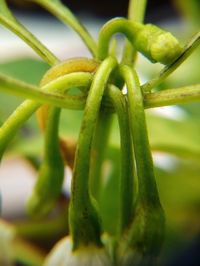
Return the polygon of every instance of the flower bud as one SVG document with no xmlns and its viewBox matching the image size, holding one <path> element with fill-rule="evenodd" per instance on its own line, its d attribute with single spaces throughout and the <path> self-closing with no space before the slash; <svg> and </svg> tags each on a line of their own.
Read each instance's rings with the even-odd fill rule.
<svg viewBox="0 0 200 266">
<path fill-rule="evenodd" d="M 174 61 L 181 53 L 182 52 L 182 48 L 180 44 L 176 38 L 169 32 L 167 32 L 164 30 L 156 26 L 151 24 L 147 24 L 142 27 L 142 28 L 137 34 L 134 42 L 139 51 L 145 55 L 147 57 L 153 62 L 159 62 L 167 65 Z"/>
<path fill-rule="evenodd" d="M 72 241 L 70 237 L 65 237 L 56 244 L 56 245 L 47 257 L 46 262 L 45 260 L 44 266 L 112 266 L 112 265 L 111 261 L 106 252 L 104 248 L 95 246 L 96 245 L 83 246 L 74 251 L 72 249 Z"/>
</svg>

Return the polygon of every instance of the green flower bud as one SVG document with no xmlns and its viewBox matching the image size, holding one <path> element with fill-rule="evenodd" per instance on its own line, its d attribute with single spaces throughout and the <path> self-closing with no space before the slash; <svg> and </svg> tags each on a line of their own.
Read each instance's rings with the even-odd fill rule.
<svg viewBox="0 0 200 266">
<path fill-rule="evenodd" d="M 156 40 L 152 45 L 150 50 L 152 57 L 153 58 L 157 61 L 167 65 L 168 64 L 169 64 L 182 53 L 182 49 L 178 41 L 171 33 L 167 32 L 164 32 L 158 36 Z"/>
<path fill-rule="evenodd" d="M 72 251 L 72 245 L 73 247 L 72 241 L 70 237 L 65 237 L 65 238 L 59 241 L 47 257 L 46 262 L 45 260 L 44 266 L 111 266 L 112 264 L 110 259 L 108 255 L 103 247 L 98 247 L 94 245 L 85 246 L 81 246 L 78 250 Z"/>
<path fill-rule="evenodd" d="M 167 32 L 160 28 L 156 26 L 151 24 L 148 24 L 143 26 L 143 28 L 139 31 L 137 33 L 134 43 L 138 50 L 151 60 L 153 62 L 159 62 L 165 64 L 169 64 L 173 61 L 181 54 L 182 50 L 182 48 L 180 44 L 176 38 L 169 32 Z"/>
<path fill-rule="evenodd" d="M 116 18 L 106 23 L 102 28 L 99 35 L 98 50 L 98 58 L 102 60 L 106 58 L 109 53 L 109 42 L 112 36 L 117 33 L 121 33 L 124 34 L 136 50 L 143 54 L 146 57 L 153 62 L 159 62 L 165 64 L 169 64 L 173 62 L 182 52 L 182 48 L 177 39 L 170 33 L 154 25 L 150 24 L 144 25 L 140 23 L 122 18 Z"/>
</svg>

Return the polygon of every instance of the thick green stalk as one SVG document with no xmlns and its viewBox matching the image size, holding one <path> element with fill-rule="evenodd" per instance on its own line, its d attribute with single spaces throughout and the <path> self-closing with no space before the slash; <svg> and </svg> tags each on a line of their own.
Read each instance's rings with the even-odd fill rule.
<svg viewBox="0 0 200 266">
<path fill-rule="evenodd" d="M 138 184 L 140 201 L 145 205 L 149 203 L 157 205 L 159 201 L 159 198 L 154 174 L 152 157 L 149 145 L 148 135 L 146 125 L 144 109 L 143 104 L 143 97 L 140 88 L 138 79 L 135 71 L 127 66 L 122 66 L 121 71 L 126 83 L 128 91 L 128 99 L 130 120 L 133 139 L 134 148 L 135 154 L 137 172 L 139 185 Z"/>
<path fill-rule="evenodd" d="M 96 57 L 97 51 L 97 46 L 95 42 L 92 37 L 87 30 L 81 23 L 73 14 L 64 4 L 62 4 L 60 0 L 32 0 L 30 1 L 35 2 L 39 4 L 45 8 L 50 12 L 64 23 L 68 25 L 74 29 L 78 34 L 87 46 L 90 51 L 94 57 Z"/>
<path fill-rule="evenodd" d="M 141 86 L 143 91 L 145 92 L 149 92 L 154 88 L 155 88 L 160 84 L 184 62 L 198 46 L 200 43 L 200 32 L 198 32 L 185 46 L 182 52 L 177 59 L 176 59 L 168 66 L 164 67 L 156 77 L 146 83 Z"/>
<path fill-rule="evenodd" d="M 104 157 L 105 150 L 107 146 L 108 142 L 113 119 L 112 115 L 108 109 L 107 111 L 107 108 L 102 106 L 98 117 L 92 144 L 92 153 L 93 155 L 91 159 L 90 176 L 90 184 L 92 193 L 95 199 L 98 201 L 100 197 L 100 195 L 102 184 L 102 165 Z"/>
<path fill-rule="evenodd" d="M 121 66 L 121 73 L 124 79 L 128 89 L 128 96 L 130 123 L 132 131 L 132 134 L 138 180 L 138 199 L 132 224 L 128 232 L 128 235 L 125 246 L 125 250 L 132 249 L 132 258 L 137 258 L 139 253 L 141 262 L 135 265 L 154 265 L 155 257 L 159 254 L 163 240 L 164 234 L 164 227 L 165 221 L 164 216 L 164 212 L 161 206 L 160 202 L 154 174 L 152 155 L 150 150 L 143 103 L 143 97 L 136 72 L 131 68 L 127 66 Z M 126 260 L 130 259 L 129 254 Z M 127 263 L 126 265 L 132 265 Z"/>
<path fill-rule="evenodd" d="M 44 216 L 49 213 L 55 205 L 61 193 L 64 175 L 64 163 L 61 154 L 59 142 L 59 128 L 60 108 L 51 108 L 48 114 L 45 132 L 44 153 L 44 159 L 40 168 L 38 178 L 32 194 L 28 202 L 28 210 L 29 214 L 35 217 L 40 217 Z"/>
<path fill-rule="evenodd" d="M 28 210 L 31 215 L 38 216 L 43 216 L 47 214 L 54 206 L 61 192 L 64 175 L 64 165 L 61 154 L 60 149 L 58 128 L 59 126 L 60 109 L 55 107 L 43 106 L 38 114 L 38 118 L 40 119 L 40 123 L 43 127 L 45 134 L 44 160 L 40 168 L 39 175 L 35 188 L 31 197 L 28 203 Z M 48 71 L 41 81 L 41 87 L 67 74 L 78 71 L 89 71 L 94 72 L 98 65 L 94 60 L 90 59 L 82 58 L 77 59 L 71 59 L 56 65 Z"/>
<path fill-rule="evenodd" d="M 129 1 L 128 12 L 128 18 L 129 20 L 138 22 L 143 23 L 144 19 L 145 12 L 146 8 L 147 0 L 131 0 Z M 125 45 L 123 52 L 123 56 L 122 61 L 124 64 L 131 65 L 133 64 L 136 58 L 136 54 L 137 52 L 136 50 L 127 39 Z"/>
<path fill-rule="evenodd" d="M 0 160 L 3 154 L 3 153 L 7 146 L 15 135 L 17 131 L 23 124 L 41 105 L 39 102 L 37 102 L 30 100 L 26 100 L 13 112 L 2 126 L 1 125 L 0 132 Z M 62 94 L 71 88 L 76 87 L 81 87 L 87 85 L 85 84 L 89 85 L 88 82 L 88 77 L 91 77 L 89 76 L 84 76 L 88 74 L 86 73 L 81 73 L 83 74 L 83 82 L 81 77 L 80 76 L 78 77 L 77 73 L 72 73 L 59 78 L 53 81 L 41 88 L 45 91 L 51 92 L 55 90 L 57 93 L 58 91 Z M 84 77 L 86 77 L 87 78 L 85 80 Z M 9 86 L 11 85 L 10 83 Z"/>
<path fill-rule="evenodd" d="M 80 133 L 76 152 L 75 163 L 72 182 L 72 190 L 70 206 L 69 219 L 70 227 L 74 245 L 73 248 L 74 250 L 83 245 L 94 244 L 101 245 L 100 236 L 101 231 L 97 212 L 92 202 L 92 201 L 89 189 L 89 172 L 90 164 L 91 146 L 93 134 L 99 111 L 103 94 L 111 72 L 116 66 L 116 60 L 110 57 L 109 57 L 100 65 L 94 77 L 87 99 Z"/>
<path fill-rule="evenodd" d="M 108 88 L 108 95 L 114 107 L 118 117 L 118 121 L 120 130 L 121 156 L 121 161 L 120 194 L 120 217 L 119 232 L 120 236 L 130 224 L 132 220 L 133 212 L 133 203 L 134 197 L 133 199 L 134 185 L 134 166 L 132 140 L 129 123 L 128 111 L 126 99 L 118 88 L 112 85 Z"/>
<path fill-rule="evenodd" d="M 131 21 L 123 18 L 117 18 L 110 21 L 103 26 L 99 34 L 98 49 L 98 58 L 101 60 L 107 56 L 109 52 L 109 43 L 111 38 L 113 34 L 120 33 L 124 34 L 126 37 L 134 47 L 151 61 L 155 63 L 156 62 L 160 62 L 164 64 L 168 64 L 175 60 L 179 56 L 182 51 L 182 49 L 177 39 L 170 33 L 165 31 L 154 25 L 150 24 L 144 25 L 140 23 Z"/>
<path fill-rule="evenodd" d="M 30 32 L 15 18 L 8 8 L 6 3 L 5 0 L 1 0 L 0 5 L 0 23 L 2 24 L 16 34 L 30 46 L 35 52 L 49 64 L 52 65 L 56 64 L 59 61 L 54 54 L 50 51 Z"/>
</svg>

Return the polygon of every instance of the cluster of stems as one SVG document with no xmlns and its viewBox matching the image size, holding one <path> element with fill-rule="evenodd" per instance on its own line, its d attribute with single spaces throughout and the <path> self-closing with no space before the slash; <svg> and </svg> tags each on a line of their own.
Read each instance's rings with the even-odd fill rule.
<svg viewBox="0 0 200 266">
<path fill-rule="evenodd" d="M 37 112 L 38 122 L 44 134 L 44 158 L 39 171 L 39 176 L 28 204 L 28 210 L 31 215 L 40 217 L 49 213 L 55 205 L 61 192 L 64 175 L 64 163 L 59 138 L 59 120 L 61 108 L 84 110 L 82 122 L 76 149 L 76 154 L 73 172 L 69 218 L 70 233 L 73 241 L 73 251 L 78 250 L 83 246 L 94 245 L 98 247 L 103 247 L 101 237 L 103 230 L 97 203 L 99 195 L 99 189 L 101 181 L 101 167 L 104 157 L 105 146 L 108 144 L 109 130 L 111 126 L 113 112 L 117 114 L 119 125 L 121 149 L 120 195 L 120 218 L 117 238 L 119 243 L 119 265 L 129 265 L 129 258 L 121 262 L 120 256 L 126 259 L 126 252 L 130 251 L 132 259 L 137 260 L 139 255 L 141 265 L 152 265 L 155 258 L 159 253 L 164 233 L 164 212 L 160 202 L 154 174 L 152 157 L 148 139 L 144 108 L 149 108 L 198 100 L 200 96 L 200 85 L 190 86 L 158 92 L 152 90 L 169 76 L 192 52 L 200 44 L 200 33 L 196 34 L 190 42 L 183 48 L 172 34 L 154 25 L 142 23 L 146 4 L 145 0 L 140 1 L 136 0 L 130 1 L 128 19 L 122 18 L 116 18 L 106 23 L 100 31 L 97 44 L 88 32 L 66 6 L 62 4 L 60 0 L 30 0 L 41 5 L 63 22 L 73 28 L 86 44 L 92 55 L 93 59 L 81 58 L 75 58 L 61 62 L 15 18 L 7 6 L 6 1 L 2 0 L 0 4 L 0 23 L 15 33 L 22 39 L 43 59 L 51 66 L 50 70 L 46 73 L 38 87 L 16 80 L 4 75 L 0 74 L 0 90 L 27 98 L 14 112 L 0 128 L 0 158 L 16 133 L 33 113 Z M 151 61 L 166 64 L 163 70 L 153 79 L 141 86 L 134 66 L 137 51 L 141 53 Z M 114 50 L 110 51 L 109 42 L 115 33 L 122 33 L 126 39 L 121 62 L 117 61 Z M 69 94 L 75 87 L 80 92 L 75 95 Z M 127 88 L 127 94 L 122 93 L 122 89 L 125 84 Z M 95 154 L 93 159 L 90 154 Z"/>
</svg>

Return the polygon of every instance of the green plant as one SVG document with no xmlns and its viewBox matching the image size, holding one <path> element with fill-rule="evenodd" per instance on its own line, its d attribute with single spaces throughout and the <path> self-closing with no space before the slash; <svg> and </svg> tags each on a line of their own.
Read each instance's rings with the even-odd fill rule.
<svg viewBox="0 0 200 266">
<path fill-rule="evenodd" d="M 28 212 L 33 216 L 39 218 L 48 214 L 55 206 L 61 193 L 64 174 L 64 153 L 59 136 L 59 119 L 61 108 L 80 110 L 84 109 L 83 118 L 76 148 L 69 212 L 69 222 L 70 236 L 58 244 L 46 260 L 45 265 L 98 265 L 153 265 L 160 252 L 164 236 L 165 216 L 160 201 L 155 179 L 152 157 L 149 143 L 144 108 L 149 108 L 190 102 L 199 100 L 200 84 L 178 88 L 156 91 L 157 87 L 189 56 L 200 43 L 200 33 L 198 33 L 182 48 L 178 40 L 170 33 L 154 25 L 143 23 L 146 1 L 130 1 L 128 19 L 116 18 L 106 23 L 100 31 L 97 44 L 87 31 L 74 16 L 69 9 L 58 0 L 30 0 L 44 7 L 65 23 L 71 26 L 80 36 L 92 54 L 93 59 L 81 58 L 71 59 L 61 62 L 22 25 L 16 19 L 8 8 L 5 0 L 0 1 L 0 22 L 20 37 L 40 55 L 51 67 L 44 76 L 39 86 L 34 86 L 10 77 L 0 74 L 0 87 L 2 91 L 27 98 L 2 125 L 0 131 L 0 153 L 1 157 L 18 130 L 27 120 L 31 115 L 37 111 L 38 121 L 44 133 L 44 158 L 39 170 L 39 176 L 32 195 L 28 203 Z M 121 156 L 119 218 L 117 232 L 111 236 L 102 237 L 104 233 L 108 233 L 101 223 L 101 212 L 99 208 L 99 196 L 101 185 L 101 168 L 104 157 L 113 115 L 116 111 L 120 130 Z M 157 76 L 141 86 L 135 68 L 136 52 L 141 53 L 152 62 L 159 62 L 166 65 Z M 109 43 L 112 36 L 120 31 L 126 38 L 123 53 L 122 60 L 118 63 L 114 45 L 109 50 Z M 127 93 L 123 93 L 124 83 L 127 88 Z"/>
</svg>

